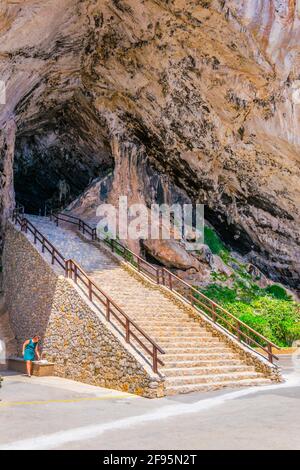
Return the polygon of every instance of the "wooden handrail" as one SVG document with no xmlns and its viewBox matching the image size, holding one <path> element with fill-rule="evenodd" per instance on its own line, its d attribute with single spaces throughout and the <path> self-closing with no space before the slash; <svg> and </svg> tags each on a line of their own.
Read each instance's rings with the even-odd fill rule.
<svg viewBox="0 0 300 470">
<path fill-rule="evenodd" d="M 229 330 L 234 330 L 236 339 L 257 354 L 260 355 L 250 344 L 254 344 L 262 349 L 267 355 L 268 360 L 272 363 L 274 359 L 278 360 L 278 357 L 272 352 L 272 347 L 280 350 L 281 348 L 242 321 L 218 304 L 185 281 L 180 278 L 167 269 L 154 266 L 116 240 L 103 237 L 100 238 L 95 227 L 91 226 L 80 218 L 64 213 L 51 214 L 57 225 L 61 221 L 77 225 L 79 229 L 87 232 L 94 240 L 106 243 L 114 252 L 117 248 L 123 255 L 137 270 L 145 273 L 157 282 L 170 290 L 178 293 L 194 307 L 196 311 L 200 311 L 212 318 L 214 322 L 222 321 L 230 325 L 226 328 L 218 323 L 222 328 L 231 334 L 234 334 Z M 188 297 L 175 290 L 175 286 L 176 282 L 187 288 L 189 293 Z M 266 348 L 249 335 L 251 333 L 257 337 L 261 341 L 266 344 Z M 206 305 L 193 295 L 194 294 L 209 303 L 210 307 Z M 224 317 L 225 315 L 235 322 L 235 325 L 229 323 Z M 197 308 L 197 302 L 202 304 L 202 308 Z M 241 330 L 244 327 L 248 334 Z M 215 310 L 222 312 L 222 315 Z"/>
<path fill-rule="evenodd" d="M 158 282 L 159 270 L 154 266 L 138 255 L 132 251 L 116 240 L 105 237 L 100 238 L 97 232 L 96 228 L 91 226 L 81 219 L 77 217 L 68 214 L 62 213 L 52 213 L 51 217 L 55 222 L 57 226 L 60 221 L 69 223 L 73 225 L 77 225 L 79 230 L 83 232 L 83 227 L 88 234 L 92 237 L 92 240 L 102 242 L 108 245 L 114 253 L 118 248 L 123 254 L 123 256 L 132 257 L 136 262 L 138 271 L 144 271 Z"/>
<path fill-rule="evenodd" d="M 180 278 L 165 268 L 162 268 L 162 269 L 182 284 L 184 285 L 201 297 L 208 301 L 217 308 L 223 311 L 225 314 L 238 321 L 239 324 L 245 327 L 263 340 L 269 343 L 275 348 L 280 349 L 280 347 L 275 344 L 262 335 L 242 321 L 240 320 L 228 311 L 208 297 Z"/>
<path fill-rule="evenodd" d="M 160 346 L 155 343 L 155 341 L 150 338 L 150 336 L 145 333 L 142 328 L 141 328 L 132 320 L 130 318 L 115 302 L 112 298 L 105 293 L 99 286 L 97 286 L 85 272 L 74 260 L 71 259 L 67 261 L 68 264 L 68 262 L 73 266 L 75 266 L 80 273 L 84 276 L 87 281 L 95 290 L 103 295 L 109 303 L 109 305 L 114 307 L 125 319 L 129 321 L 131 326 L 136 327 L 134 328 L 145 337 L 148 341 L 152 343 L 152 344 L 160 353 L 164 354 L 164 352 L 160 347 Z"/>
<path fill-rule="evenodd" d="M 42 244 L 42 248 L 50 253 L 52 257 L 52 263 L 53 265 L 55 260 L 56 261 L 65 269 L 65 259 L 63 256 L 47 238 L 26 218 L 23 218 L 22 221 L 21 230 L 27 233 L 28 231 L 32 233 L 34 237 L 34 245 L 38 241 Z"/>
<path fill-rule="evenodd" d="M 193 293 L 208 302 L 211 307 L 212 305 L 214 314 L 219 317 L 221 321 L 226 321 L 221 315 L 216 312 L 216 308 L 228 317 L 232 319 L 236 322 L 237 326 L 231 325 L 231 328 L 235 330 L 237 339 L 241 334 L 248 342 L 254 343 L 267 353 L 269 361 L 273 364 L 273 359 L 279 359 L 272 351 L 272 347 L 280 350 L 281 348 L 264 336 L 252 328 L 242 321 L 218 304 L 209 298 L 192 286 L 165 268 L 162 268 L 163 273 L 164 271 L 163 280 L 172 278 L 170 289 L 174 290 L 175 281 L 180 283 L 183 286 L 189 290 L 189 293 Z M 252 333 L 267 345 L 267 349 L 265 348 L 250 336 L 244 333 L 239 327 L 242 327 L 247 330 L 248 333 Z M 200 302 L 203 307 L 199 310 L 202 310 L 206 308 L 210 310 L 203 302 Z M 196 303 L 198 301 L 197 297 L 194 297 Z M 178 292 L 182 297 L 186 297 L 179 292 Z M 251 345 L 247 344 L 245 345 L 249 347 Z M 212 317 L 212 314 L 208 316 Z"/>
<path fill-rule="evenodd" d="M 126 314 L 100 287 L 96 285 L 83 269 L 72 259 L 67 260 L 43 234 L 16 208 L 13 215 L 15 223 L 20 225 L 22 231 L 29 232 L 33 235 L 35 245 L 38 241 L 42 246 L 42 251 L 47 250 L 51 254 L 52 265 L 56 262 L 63 268 L 65 276 L 71 279 L 77 284 L 80 279 L 86 289 L 90 302 L 96 297 L 100 302 L 106 306 L 106 319 L 115 327 L 112 321 L 112 315 L 125 329 L 125 336 L 126 342 L 134 346 L 131 337 L 149 354 L 152 360 L 152 368 L 155 373 L 158 373 L 158 365 L 164 365 L 163 361 L 158 357 L 158 353 L 165 354 L 165 352 L 155 341 Z M 140 338 L 134 333 L 137 332 L 146 340 L 150 343 L 151 348 L 147 347 Z M 104 315 L 101 309 L 94 303 L 100 312 Z M 105 302 L 100 298 L 99 294 L 104 297 Z"/>
</svg>

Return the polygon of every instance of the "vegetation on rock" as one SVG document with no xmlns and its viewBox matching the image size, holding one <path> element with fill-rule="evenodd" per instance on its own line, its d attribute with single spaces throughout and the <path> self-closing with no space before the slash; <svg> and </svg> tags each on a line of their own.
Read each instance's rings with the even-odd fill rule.
<svg viewBox="0 0 300 470">
<path fill-rule="evenodd" d="M 282 286 L 275 284 L 262 288 L 257 284 L 258 278 L 248 272 L 247 265 L 237 260 L 224 246 L 216 233 L 210 228 L 206 228 L 205 235 L 205 240 L 214 254 L 218 254 L 226 264 L 227 264 L 235 271 L 230 277 L 223 273 L 213 272 L 211 276 L 214 282 L 201 290 L 202 293 L 226 309 L 232 314 L 248 325 L 280 346 L 291 346 L 293 341 L 300 338 L 300 304 L 292 300 L 292 298 Z"/>
</svg>

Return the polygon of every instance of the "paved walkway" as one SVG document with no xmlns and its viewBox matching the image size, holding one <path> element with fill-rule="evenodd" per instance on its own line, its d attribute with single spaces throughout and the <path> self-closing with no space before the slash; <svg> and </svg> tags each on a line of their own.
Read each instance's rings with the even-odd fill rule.
<svg viewBox="0 0 300 470">
<path fill-rule="evenodd" d="M 238 390 L 230 390 L 206 393 L 196 393 L 161 399 L 150 400 L 54 377 L 28 379 L 19 375 L 9 374 L 5 378 L 3 387 L 0 391 L 0 449 L 106 449 L 158 449 L 300 449 L 300 377 L 299 366 L 297 375 L 295 369 L 299 361 L 284 357 L 281 361 L 287 373 L 287 382 L 284 384 Z"/>
</svg>

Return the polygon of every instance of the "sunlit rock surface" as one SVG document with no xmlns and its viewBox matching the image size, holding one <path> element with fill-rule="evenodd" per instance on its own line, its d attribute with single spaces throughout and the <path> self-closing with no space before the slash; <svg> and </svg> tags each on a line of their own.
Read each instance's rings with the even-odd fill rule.
<svg viewBox="0 0 300 470">
<path fill-rule="evenodd" d="M 206 204 L 206 216 L 227 242 L 274 279 L 278 279 L 294 287 L 299 287 L 300 125 L 300 105 L 297 101 L 299 82 L 300 1 L 287 0 L 164 0 L 46 0 L 1 1 L 0 10 L 0 78 L 7 84 L 7 105 L 0 105 L 2 187 L 8 177 L 6 189 L 1 192 L 1 212 L 5 218 L 13 197 L 9 175 L 3 168 L 11 168 L 14 154 L 16 196 L 33 212 L 48 206 L 64 205 L 83 191 L 94 178 L 109 180 L 108 189 L 97 198 L 115 200 L 121 194 L 128 194 L 133 202 L 165 200 L 173 187 L 181 198 Z M 16 130 L 14 137 L 10 132 L 9 145 L 4 144 L 8 127 Z M 90 218 L 94 209 L 88 208 Z"/>
</svg>

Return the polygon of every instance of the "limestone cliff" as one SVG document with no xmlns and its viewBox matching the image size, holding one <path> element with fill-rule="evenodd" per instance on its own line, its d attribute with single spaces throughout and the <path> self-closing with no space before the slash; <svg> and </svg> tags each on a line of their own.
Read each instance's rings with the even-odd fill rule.
<svg viewBox="0 0 300 470">
<path fill-rule="evenodd" d="M 99 192 L 99 199 L 116 197 L 120 193 L 129 194 L 133 201 L 166 200 L 173 195 L 206 204 L 206 216 L 227 242 L 275 279 L 279 279 L 295 288 L 299 287 L 300 258 L 299 249 L 299 186 L 300 106 L 297 99 L 299 72 L 300 1 L 295 0 L 22 0 L 13 2 L 2 0 L 0 8 L 0 77 L 7 85 L 7 105 L 0 105 L 2 175 L 1 212 L 5 218 L 12 201 L 12 160 L 14 154 L 15 188 L 18 196 L 30 210 L 36 211 L 46 203 L 63 204 L 75 197 L 95 178 L 110 178 L 108 194 Z"/>
</svg>

